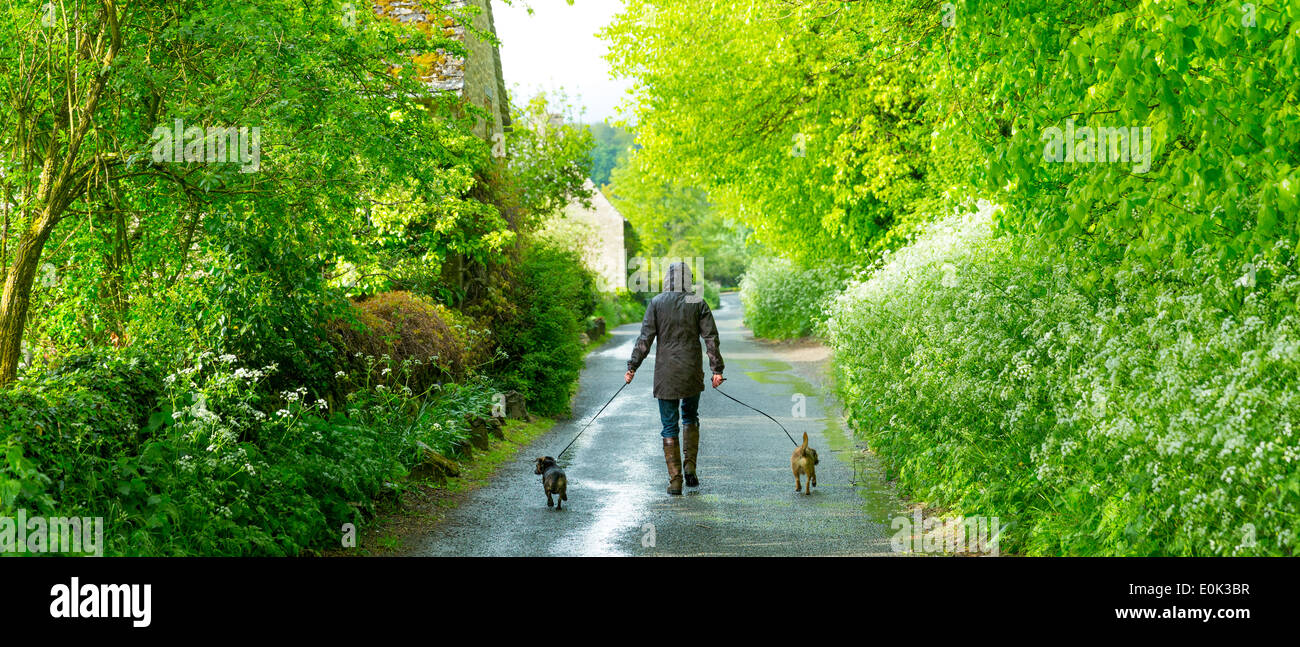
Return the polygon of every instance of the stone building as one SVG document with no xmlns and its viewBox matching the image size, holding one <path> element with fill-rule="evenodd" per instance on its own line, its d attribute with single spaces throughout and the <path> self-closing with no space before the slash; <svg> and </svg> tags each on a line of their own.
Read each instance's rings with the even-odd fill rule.
<svg viewBox="0 0 1300 647">
<path fill-rule="evenodd" d="M 480 119 L 475 131 L 478 135 L 488 140 L 510 126 L 510 108 L 502 71 L 499 49 L 467 28 L 450 14 L 475 13 L 471 22 L 475 31 L 496 35 L 491 0 L 432 0 L 426 3 L 419 0 L 371 0 L 377 14 L 398 22 L 414 25 L 429 34 L 437 28 L 444 35 L 464 43 L 469 55 L 463 59 L 442 50 L 416 54 L 414 58 L 430 90 L 447 90 L 455 92 L 469 103 L 483 109 L 489 117 Z M 425 11 L 426 7 L 443 6 L 449 13 Z"/>
<path fill-rule="evenodd" d="M 603 292 L 613 292 L 626 286 L 625 219 L 601 192 L 588 180 L 585 188 L 593 192 L 591 208 L 587 208 L 577 201 L 571 202 L 565 209 L 564 217 L 586 224 L 596 235 L 584 245 L 583 254 L 588 267 L 597 273 L 599 290 Z"/>
</svg>

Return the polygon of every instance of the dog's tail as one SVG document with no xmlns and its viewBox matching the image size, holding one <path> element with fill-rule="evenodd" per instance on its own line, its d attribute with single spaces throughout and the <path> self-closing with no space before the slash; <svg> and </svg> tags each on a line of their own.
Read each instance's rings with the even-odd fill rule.
<svg viewBox="0 0 1300 647">
<path fill-rule="evenodd" d="M 567 477 L 562 476 L 558 480 L 557 485 L 558 491 L 559 489 L 560 500 L 567 501 Z"/>
<path fill-rule="evenodd" d="M 808 435 L 805 431 L 803 434 L 803 442 L 799 449 L 802 450 L 807 450 L 809 443 Z"/>
</svg>

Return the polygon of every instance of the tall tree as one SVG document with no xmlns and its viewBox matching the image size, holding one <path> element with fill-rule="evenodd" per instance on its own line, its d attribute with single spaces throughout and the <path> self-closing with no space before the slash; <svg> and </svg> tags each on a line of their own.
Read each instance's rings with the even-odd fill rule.
<svg viewBox="0 0 1300 647">
<path fill-rule="evenodd" d="M 471 134 L 473 115 L 457 109 L 460 101 L 449 93 L 431 93 L 410 53 L 438 49 L 464 53 L 462 46 L 437 29 L 428 34 L 328 0 L 265 0 L 254 5 L 213 0 L 66 0 L 43 3 L 27 0 L 0 9 L 0 31 L 11 36 L 0 42 L 0 151 L 0 192 L 6 201 L 0 253 L 5 287 L 0 304 L 0 385 L 14 380 L 33 300 L 33 284 L 55 232 L 62 232 L 54 257 L 85 285 L 100 285 L 71 299 L 78 310 L 94 307 L 96 294 L 107 294 L 124 309 L 132 293 L 156 294 L 184 280 L 195 266 L 230 261 L 219 295 L 232 295 L 240 273 L 261 273 L 273 281 L 264 289 L 299 293 L 358 241 L 351 234 L 367 227 L 366 214 L 412 195 L 442 212 L 491 220 L 481 204 L 468 199 L 478 171 L 491 165 L 487 144 Z M 218 335 L 259 346 L 258 334 L 279 334 L 286 326 L 274 321 L 236 321 L 235 313 L 216 313 L 203 321 Z M 87 278 L 85 267 L 104 263 L 108 277 Z M 176 310 L 201 318 L 203 306 Z"/>
<path fill-rule="evenodd" d="M 15 2 L 5 14 L 5 33 L 23 36 L 6 39 L 10 44 L 2 59 L 10 71 L 5 77 L 7 108 L 0 122 L 10 134 L 7 146 L 17 160 L 16 214 L 6 209 L 3 235 L 7 244 L 11 225 L 21 233 L 11 259 L 5 244 L 4 290 L 0 300 L 0 385 L 12 381 L 16 375 L 34 279 L 47 241 L 74 201 L 82 197 L 92 183 L 104 181 L 105 166 L 113 156 L 101 143 L 95 130 L 100 105 L 123 43 L 120 9 L 114 0 L 97 2 L 47 3 L 36 12 Z M 32 49 L 13 47 L 14 42 L 36 44 Z"/>
</svg>

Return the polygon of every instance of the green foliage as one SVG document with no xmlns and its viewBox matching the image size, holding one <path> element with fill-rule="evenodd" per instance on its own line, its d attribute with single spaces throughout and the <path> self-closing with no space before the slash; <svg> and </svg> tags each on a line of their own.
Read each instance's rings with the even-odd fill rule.
<svg viewBox="0 0 1300 647">
<path fill-rule="evenodd" d="M 1068 0 L 956 1 L 952 15 L 930 2 L 834 2 L 826 0 L 791 8 L 775 1 L 704 9 L 691 2 L 634 2 L 607 32 L 615 68 L 641 81 L 636 105 L 645 165 L 662 177 L 688 178 L 755 228 L 757 236 L 783 255 L 802 260 L 854 259 L 898 245 L 939 197 L 964 200 L 966 187 L 1005 206 L 998 222 L 1006 229 L 1036 233 L 1026 242 L 1062 243 L 1076 237 L 1154 262 L 1166 253 L 1212 247 L 1222 262 L 1249 257 L 1296 230 L 1300 183 L 1299 36 L 1300 2 L 1278 0 L 1253 4 L 1119 0 L 1082 4 Z M 1150 128 L 1150 162 L 1051 161 L 1044 135 L 1074 127 Z"/>
<path fill-rule="evenodd" d="M 508 298 L 517 310 L 516 316 L 501 319 L 493 328 L 498 346 L 506 359 L 497 363 L 497 370 L 506 387 L 524 393 L 530 409 L 544 415 L 556 415 L 568 412 L 578 376 L 583 364 L 580 338 L 584 330 L 583 322 L 597 309 L 596 276 L 583 266 L 581 257 L 575 252 L 538 239 L 524 249 Z"/>
<path fill-rule="evenodd" d="M 602 187 L 610 182 L 612 171 L 627 154 L 634 148 L 635 142 L 634 135 L 623 128 L 605 123 L 597 123 L 588 125 L 595 142 L 591 155 L 591 171 L 590 178 L 596 187 Z"/>
<path fill-rule="evenodd" d="M 869 277 L 841 297 L 825 329 L 835 348 L 841 390 L 859 431 L 877 448 L 906 488 L 930 504 L 1014 521 L 1005 545 L 1034 554 L 1293 554 L 1298 491 L 1291 424 L 1295 411 L 1295 239 L 1300 230 L 1300 29 L 1300 1 L 1272 0 L 1257 3 L 1141 0 L 916 1 L 695 3 L 684 0 L 633 0 L 606 33 L 615 70 L 635 78 L 639 150 L 632 162 L 639 174 L 701 189 L 717 209 L 753 227 L 755 239 L 805 267 L 852 265 Z M 759 264 L 745 276 L 746 315 L 756 331 L 798 335 L 820 310 L 802 276 Z M 1001 207 L 974 220 L 946 220 L 910 246 L 929 218 L 982 198 Z M 1129 137 L 1120 149 L 1111 128 L 1125 128 Z"/>
<path fill-rule="evenodd" d="M 1234 273 L 1218 271 L 1204 253 L 1172 257 L 1157 271 L 1135 262 L 1121 265 L 1106 285 L 1088 281 L 1104 264 L 1086 254 L 1023 252 L 1013 237 L 992 237 L 990 207 L 976 214 L 943 220 L 921 239 L 888 258 L 866 281 L 851 285 L 837 301 L 825 330 L 835 352 L 836 379 L 855 428 L 883 458 L 891 474 L 915 498 L 960 514 L 996 516 L 1012 524 L 1002 538 L 1003 549 L 1032 554 L 1111 555 L 1294 555 L 1300 511 L 1300 479 L 1292 466 L 1300 452 L 1300 441 L 1291 430 L 1300 408 L 1294 385 L 1300 380 L 1300 268 L 1291 246 L 1281 246 Z"/>
<path fill-rule="evenodd" d="M 1221 262 L 1251 257 L 1298 230 L 1297 192 L 1300 188 L 1300 112 L 1293 97 L 1300 93 L 1300 31 L 1300 3 L 1288 0 L 1248 3 L 1112 1 L 1083 4 L 1061 0 L 1034 0 L 1008 3 L 959 2 L 956 26 L 939 37 L 943 50 L 931 49 L 924 64 L 935 71 L 936 140 L 987 164 L 965 164 L 968 181 L 992 194 L 1007 208 L 999 220 L 1004 228 L 1035 233 L 1037 239 L 1063 244 L 1076 236 L 1158 264 L 1165 255 L 1209 247 Z M 1142 162 L 1053 162 L 1048 159 L 1047 128 L 1067 128 L 1070 119 L 1076 126 L 1150 128 L 1150 169 Z M 918 37 L 920 26 L 910 21 L 896 39 Z M 1083 135 L 1076 134 L 1076 149 L 1083 149 Z"/>
<path fill-rule="evenodd" d="M 318 262 L 310 252 L 309 233 L 286 222 L 248 222 L 228 223 L 212 220 L 212 240 L 225 241 L 221 250 L 211 250 L 206 268 L 195 273 L 188 287 L 192 292 L 166 304 L 174 310 L 163 321 L 185 330 L 190 337 L 185 347 L 191 352 L 207 350 L 219 355 L 232 354 L 255 366 L 274 365 L 279 368 L 272 380 L 275 388 L 287 388 L 293 384 L 324 384 L 339 366 L 336 347 L 328 341 L 326 322 L 345 306 L 340 294 L 327 289 L 319 271 L 311 271 Z M 147 339 L 157 326 L 146 322 L 135 334 Z"/>
<path fill-rule="evenodd" d="M 591 193 L 585 187 L 589 172 L 590 156 L 595 144 L 591 131 L 577 123 L 573 108 L 565 95 L 551 96 L 541 94 L 531 99 L 527 106 L 516 109 L 513 119 L 516 126 L 508 137 L 509 170 L 514 199 L 524 219 L 520 224 L 521 229 L 531 231 L 575 199 L 588 201 Z"/>
<path fill-rule="evenodd" d="M 806 2 L 793 6 L 783 2 L 717 3 L 706 6 L 686 0 L 632 0 L 606 32 L 614 70 L 638 80 L 634 104 L 641 147 L 632 163 L 642 175 L 704 190 L 723 216 L 750 226 L 757 240 L 785 256 L 804 262 L 858 260 L 863 250 L 884 248 L 890 229 L 913 218 L 915 202 L 925 197 L 932 129 L 922 116 L 927 81 L 898 50 L 894 33 L 886 46 L 872 27 L 872 13 L 889 11 L 899 3 Z M 931 28 L 933 19 L 915 26 Z"/>
<path fill-rule="evenodd" d="M 695 284 L 696 293 L 700 296 L 711 309 L 716 309 L 721 307 L 721 290 L 720 286 L 716 281 L 704 280 Z"/>
<path fill-rule="evenodd" d="M 0 514 L 11 515 L 16 509 L 71 516 L 105 516 L 106 553 L 133 555 L 293 555 L 311 548 L 337 546 L 343 522 L 359 524 L 374 514 L 374 499 L 391 494 L 419 462 L 424 447 L 455 457 L 467 441 L 467 418 L 487 415 L 495 388 L 478 380 L 416 392 L 409 388 L 414 362 L 395 363 L 369 356 L 363 371 L 340 377 L 356 386 L 337 411 L 302 387 L 277 393 L 266 391 L 277 369 L 241 367 L 235 357 L 204 354 L 158 383 L 156 372 L 143 372 L 139 360 L 113 359 L 73 362 L 42 380 L 3 392 L 0 415 L 6 453 L 0 465 Z M 139 399 L 149 400 L 154 413 L 141 420 Z M 137 384 L 141 375 L 153 375 L 149 383 Z"/>
<path fill-rule="evenodd" d="M 609 193 L 612 203 L 635 228 L 640 239 L 640 251 L 647 255 L 664 256 L 675 242 L 685 239 L 709 215 L 711 208 L 707 194 L 701 190 L 651 176 L 642 163 L 645 158 L 640 152 L 631 155 L 614 169 Z"/>
<path fill-rule="evenodd" d="M 629 252 L 651 257 L 702 258 L 703 277 L 734 285 L 738 281 L 748 257 L 746 242 L 748 228 L 727 218 L 709 200 L 705 191 L 676 182 L 657 179 L 652 175 L 654 171 L 646 166 L 644 156 L 634 153 L 622 160 L 613 172 L 613 179 L 608 191 L 612 203 L 636 230 L 636 239 L 628 244 Z"/>
<path fill-rule="evenodd" d="M 601 293 L 594 316 L 603 318 L 608 329 L 628 323 L 638 323 L 644 318 L 646 305 L 635 298 L 628 292 L 623 291 L 615 293 Z"/>
<path fill-rule="evenodd" d="M 756 260 L 750 265 L 741 281 L 741 300 L 745 310 L 745 323 L 758 337 L 779 338 L 794 338 L 807 336 L 813 332 L 818 321 L 823 318 L 828 299 L 841 285 L 844 274 L 830 267 L 804 269 L 785 259 L 767 258 Z"/>
<path fill-rule="evenodd" d="M 0 514 L 10 516 L 13 510 L 24 507 L 35 513 L 52 511 L 56 504 L 55 496 L 80 478 L 101 478 L 119 456 L 136 453 L 148 436 L 141 432 L 156 409 L 162 390 L 162 372 L 156 363 L 140 355 L 118 355 L 92 351 L 66 357 L 48 372 L 31 371 L 13 387 L 0 391 L 0 436 L 7 453 L 6 481 L 0 484 Z"/>
<path fill-rule="evenodd" d="M 429 98 L 419 77 L 390 65 L 418 49 L 444 47 L 458 52 L 461 45 L 357 12 L 357 26 L 349 28 L 331 3 L 270 1 L 256 4 L 152 1 L 113 5 L 81 0 L 57 5 L 54 25 L 46 27 L 33 3 L 10 3 L 0 14 L 4 32 L 15 36 L 0 43 L 7 88 L 27 85 L 30 71 L 15 63 L 46 58 L 27 49 L 51 47 L 55 63 L 87 67 L 74 75 L 51 70 L 54 79 L 94 76 L 85 56 L 61 61 L 62 42 L 96 42 L 95 32 L 108 28 L 104 6 L 115 8 L 122 42 L 103 91 L 82 120 L 90 129 L 73 159 L 51 161 L 85 177 L 65 198 L 66 217 L 54 221 L 50 240 L 63 241 L 40 257 L 52 269 L 36 287 L 35 336 L 28 346 L 120 342 L 137 308 L 179 286 L 215 262 L 241 273 L 263 271 L 267 264 L 226 249 L 231 244 L 254 256 L 293 250 L 293 262 L 262 283 L 284 290 L 320 289 L 309 284 L 338 257 L 383 255 L 392 221 L 413 219 L 410 214 L 367 213 L 408 198 L 437 205 L 438 224 L 471 234 L 419 241 L 428 248 L 474 253 L 477 245 L 500 249 L 490 208 L 465 198 L 476 172 L 490 160 L 487 147 L 449 107 L 460 101 L 447 93 Z M 1 257 L 8 263 L 20 248 L 18 233 L 39 220 L 44 206 L 35 191 L 45 155 L 72 154 L 71 135 L 63 125 L 67 99 L 58 87 L 40 86 L 40 96 L 10 97 L 1 113 L 0 191 L 13 206 Z M 178 119 L 187 127 L 261 129 L 256 169 L 238 162 L 154 161 L 155 128 L 171 129 Z"/>
<path fill-rule="evenodd" d="M 0 390 L 0 513 L 22 507 L 107 517 L 111 552 L 132 554 L 291 554 L 334 543 L 342 522 L 359 522 L 372 513 L 375 497 L 394 493 L 425 447 L 454 456 L 464 444 L 465 414 L 483 415 L 490 394 L 474 369 L 493 354 L 484 329 L 503 321 L 529 373 L 544 376 L 537 397 L 557 403 L 581 364 L 575 327 L 595 310 L 589 272 L 528 250 L 520 267 L 520 241 L 568 200 L 583 197 L 593 137 L 585 127 L 550 122 L 524 128 L 523 112 L 548 114 L 564 102 L 538 98 L 519 113 L 505 143 L 475 134 L 484 111 L 447 92 L 431 91 L 422 75 L 433 53 L 464 54 L 464 46 L 439 30 L 380 18 L 359 8 L 348 21 L 336 2 L 268 0 L 256 4 L 198 0 L 52 3 L 53 21 L 29 1 L 0 8 L 0 278 L 16 279 L 18 297 L 0 312 L 0 356 L 28 358 L 20 381 Z M 181 120 L 184 127 L 248 129 L 260 136 L 254 160 L 157 159 L 155 138 Z M 523 283 L 547 272 L 548 299 Z M 514 290 L 524 295 L 518 308 L 502 296 Z"/>
</svg>

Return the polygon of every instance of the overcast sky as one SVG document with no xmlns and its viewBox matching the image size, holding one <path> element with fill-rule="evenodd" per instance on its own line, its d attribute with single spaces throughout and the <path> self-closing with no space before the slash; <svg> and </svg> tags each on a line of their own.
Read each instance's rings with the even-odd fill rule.
<svg viewBox="0 0 1300 647">
<path fill-rule="evenodd" d="M 612 81 L 605 57 L 608 47 L 596 34 L 622 9 L 622 0 L 576 0 L 572 7 L 563 0 L 525 0 L 535 11 L 530 17 L 519 0 L 511 7 L 498 0 L 492 4 L 496 29 L 502 44 L 501 52 L 504 78 L 517 103 L 524 103 L 539 91 L 563 88 L 575 104 L 586 109 L 580 119 L 588 123 L 619 119 L 616 110 L 631 84 L 625 80 Z"/>
</svg>

